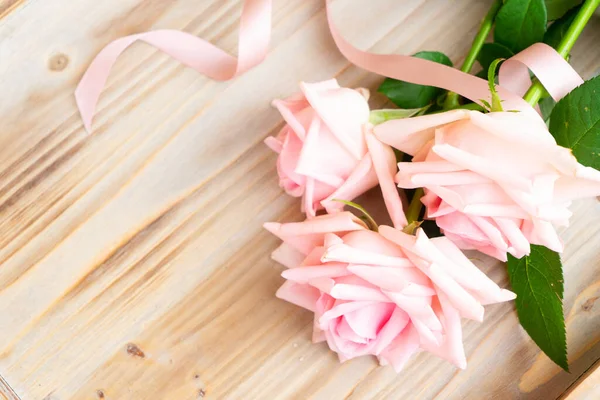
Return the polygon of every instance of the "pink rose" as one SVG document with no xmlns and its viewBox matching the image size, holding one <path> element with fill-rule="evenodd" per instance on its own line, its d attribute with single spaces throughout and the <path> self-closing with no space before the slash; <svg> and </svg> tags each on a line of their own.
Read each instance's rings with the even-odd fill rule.
<svg viewBox="0 0 600 400">
<path fill-rule="evenodd" d="M 335 79 L 313 84 L 300 83 L 301 93 L 284 100 L 276 100 L 272 103 L 280 112 L 287 123 L 277 136 L 266 138 L 265 143 L 278 154 L 277 167 L 281 187 L 289 194 L 296 197 L 303 197 L 302 206 L 308 217 L 314 217 L 319 209 L 326 208 L 328 212 L 339 211 L 344 206 L 333 199 L 351 200 L 379 184 L 380 180 L 389 176 L 390 185 L 393 186 L 393 176 L 396 172 L 395 158 L 392 150 L 364 132 L 369 119 L 370 110 L 367 101 L 368 91 L 341 88 Z M 399 200 L 391 218 L 401 224 L 404 219 Z"/>
<path fill-rule="evenodd" d="M 519 258 L 530 253 L 530 244 L 538 244 L 560 252 L 564 248 L 555 228 L 567 225 L 571 214 L 568 207 L 573 199 L 600 195 L 600 171 L 579 164 L 569 149 L 558 146 L 542 121 L 534 119 L 522 113 L 498 112 L 484 114 L 476 111 L 456 110 L 449 112 L 401 120 L 390 121 L 375 127 L 374 133 L 381 141 L 415 157 L 412 162 L 400 163 L 396 181 L 401 188 L 424 187 L 426 195 L 421 199 L 426 208 L 426 218 L 433 218 L 446 236 L 463 249 L 475 249 L 506 262 L 507 253 Z"/>
<path fill-rule="evenodd" d="M 331 349 L 337 353 L 341 361 L 368 354 L 377 356 L 382 364 L 391 364 L 398 372 L 411 356 L 420 349 L 432 352 L 462 368 L 466 366 L 460 317 L 481 321 L 484 313 L 483 305 L 511 300 L 516 296 L 511 292 L 500 288 L 470 262 L 454 244 L 444 237 L 430 239 L 419 229 L 415 237 L 390 227 L 381 226 L 378 233 L 366 229 L 362 222 L 348 211 L 331 215 L 325 215 L 297 223 L 269 223 L 264 226 L 284 241 L 274 253 L 272 258 L 289 268 L 281 274 L 287 280 L 277 292 L 278 297 L 315 312 L 313 342 L 326 341 Z"/>
</svg>

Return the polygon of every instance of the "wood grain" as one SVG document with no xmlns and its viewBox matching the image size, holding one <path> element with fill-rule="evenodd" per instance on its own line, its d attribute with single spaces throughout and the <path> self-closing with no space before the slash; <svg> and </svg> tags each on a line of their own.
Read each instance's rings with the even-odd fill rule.
<svg viewBox="0 0 600 400">
<path fill-rule="evenodd" d="M 2 376 L 0 376 L 0 392 L 1 400 L 20 400 L 18 396 L 14 391 L 10 385 L 6 382 Z"/>
<path fill-rule="evenodd" d="M 592 400 L 600 398 L 600 359 L 574 383 L 565 393 L 561 398 L 564 400 Z"/>
<path fill-rule="evenodd" d="M 26 400 L 103 399 L 476 399 L 555 399 L 600 358 L 600 257 L 600 205 L 595 199 L 574 204 L 572 226 L 561 233 L 565 242 L 565 308 L 572 375 L 561 371 L 542 355 L 519 326 L 511 304 L 487 306 L 485 323 L 464 322 L 464 335 L 469 367 L 465 372 L 426 354 L 417 355 L 400 376 L 366 357 L 340 365 L 324 345 L 310 344 L 311 315 L 274 297 L 282 268 L 268 258 L 278 241 L 260 228 L 264 221 L 300 219 L 299 204 L 278 188 L 273 155 L 261 142 L 281 126 L 280 116 L 268 106 L 271 99 L 295 93 L 299 80 L 315 81 L 337 76 L 342 85 L 375 88 L 383 79 L 349 65 L 337 52 L 327 30 L 322 0 L 275 1 L 273 37 L 268 61 L 238 79 L 223 84 L 211 81 L 143 44 L 136 44 L 118 61 L 100 101 L 92 136 L 84 133 L 72 93 L 87 64 L 102 46 L 121 35 L 157 28 L 178 28 L 202 37 L 234 53 L 241 0 L 104 0 L 80 0 L 65 7 L 63 0 L 0 1 L 0 121 L 0 355 L 0 393 Z M 378 52 L 411 54 L 419 50 L 442 50 L 459 63 L 490 1 L 406 0 L 346 0 L 334 2 L 335 19 L 346 37 L 356 46 Z M 572 62 L 585 77 L 594 74 L 600 64 L 600 21 L 593 20 L 573 52 Z M 508 285 L 503 267 L 478 255 L 480 265 L 500 284 Z M 382 99 L 374 94 L 372 104 L 382 105 Z"/>
</svg>

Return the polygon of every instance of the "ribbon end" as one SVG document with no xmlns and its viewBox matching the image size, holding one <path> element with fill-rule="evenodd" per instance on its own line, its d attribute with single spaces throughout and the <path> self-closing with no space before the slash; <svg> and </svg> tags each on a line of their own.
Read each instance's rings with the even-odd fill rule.
<svg viewBox="0 0 600 400">
<path fill-rule="evenodd" d="M 87 134 L 91 134 L 92 130 L 91 123 L 92 125 L 92 119 L 89 115 L 89 113 L 85 112 L 85 105 L 83 104 L 84 100 L 80 95 L 80 84 L 75 91 L 75 99 L 79 114 L 83 123 L 84 128 Z"/>
<path fill-rule="evenodd" d="M 91 122 L 92 121 L 84 121 L 83 125 L 86 132 L 89 136 L 92 133 Z"/>
</svg>

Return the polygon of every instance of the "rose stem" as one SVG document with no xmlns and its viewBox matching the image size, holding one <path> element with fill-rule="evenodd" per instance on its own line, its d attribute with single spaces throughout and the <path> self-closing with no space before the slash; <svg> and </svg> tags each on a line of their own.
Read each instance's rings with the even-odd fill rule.
<svg viewBox="0 0 600 400">
<path fill-rule="evenodd" d="M 596 9 L 600 4 L 600 0 L 586 0 L 581 7 L 581 8 L 575 18 L 557 47 L 557 52 L 564 58 L 568 57 L 570 51 L 589 20 Z M 543 85 L 537 80 L 536 80 L 526 93 L 523 99 L 533 106 L 537 104 L 545 92 Z"/>
<path fill-rule="evenodd" d="M 406 213 L 407 222 L 409 224 L 413 222 L 418 221 L 420 214 L 422 206 L 420 199 L 424 194 L 423 188 L 417 188 L 415 191 Z"/>
<path fill-rule="evenodd" d="M 469 52 L 464 60 L 460 70 L 467 73 L 470 72 L 490 31 L 491 30 L 496 16 L 503 3 L 503 0 L 495 0 L 488 12 L 481 23 L 479 30 L 473 41 Z M 454 92 L 449 92 L 444 102 L 444 109 L 448 110 L 450 109 L 454 109 L 460 106 L 458 99 L 459 99 L 459 95 Z"/>
</svg>

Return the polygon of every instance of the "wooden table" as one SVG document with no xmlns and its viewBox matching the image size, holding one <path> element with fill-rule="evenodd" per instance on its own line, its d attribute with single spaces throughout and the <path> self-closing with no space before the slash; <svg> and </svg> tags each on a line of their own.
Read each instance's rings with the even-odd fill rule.
<svg viewBox="0 0 600 400">
<path fill-rule="evenodd" d="M 280 115 L 268 105 L 271 99 L 295 93 L 299 80 L 316 81 L 336 76 L 342 85 L 376 88 L 382 79 L 352 66 L 337 52 L 327 30 L 323 0 L 275 0 L 274 33 L 267 62 L 233 82 L 215 83 L 143 44 L 135 44 L 117 63 L 100 102 L 92 136 L 85 133 L 73 99 L 73 90 L 92 57 L 113 38 L 150 29 L 175 27 L 197 35 L 235 53 L 241 0 L 0 0 L 0 377 L 0 392 L 8 399 L 297 399 L 552 399 L 561 395 L 600 358 L 600 241 L 600 205 L 595 199 L 576 203 L 572 226 L 561 234 L 565 241 L 565 302 L 571 375 L 561 371 L 542 355 L 519 326 L 512 303 L 487 307 L 485 323 L 464 322 L 468 370 L 462 371 L 428 354 L 418 354 L 400 375 L 366 357 L 341 365 L 324 344 L 310 344 L 311 314 L 275 298 L 282 268 L 268 258 L 278 241 L 260 227 L 267 220 L 300 220 L 299 203 L 278 188 L 273 155 L 261 141 L 282 126 Z M 378 52 L 411 54 L 419 50 L 442 50 L 459 63 L 490 1 L 477 0 L 444 1 L 342 0 L 335 3 L 335 18 L 347 38 L 358 47 Z M 600 66 L 600 20 L 593 20 L 573 52 L 573 64 L 587 78 Z M 503 266 L 480 256 L 479 264 L 500 284 L 508 285 Z M 383 99 L 375 95 L 371 104 L 381 107 Z M 584 398 L 572 389 L 569 399 Z M 599 374 L 586 374 L 597 382 Z"/>
</svg>

